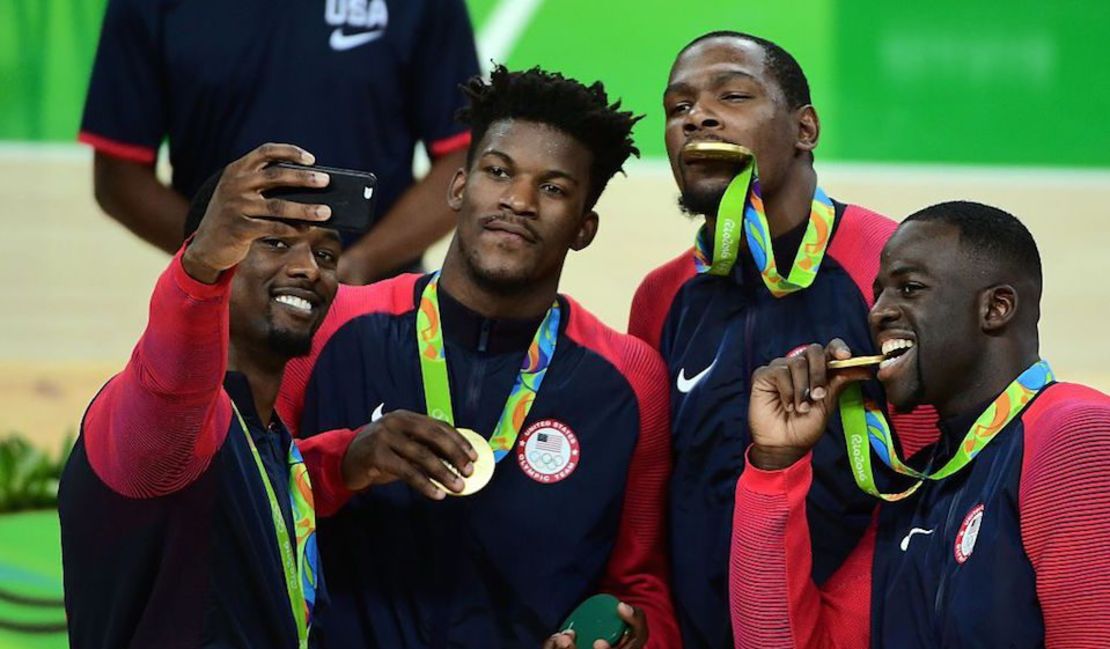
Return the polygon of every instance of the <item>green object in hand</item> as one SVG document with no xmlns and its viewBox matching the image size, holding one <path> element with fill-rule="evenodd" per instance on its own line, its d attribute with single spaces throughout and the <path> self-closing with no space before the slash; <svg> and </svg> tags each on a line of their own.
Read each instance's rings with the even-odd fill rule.
<svg viewBox="0 0 1110 649">
<path fill-rule="evenodd" d="M 587 599 L 571 613 L 561 627 L 560 631 L 574 630 L 576 634 L 576 644 L 580 647 L 591 647 L 593 642 L 600 639 L 615 647 L 629 628 L 628 624 L 619 617 L 617 610 L 619 601 L 616 597 L 606 594 L 598 594 Z"/>
</svg>

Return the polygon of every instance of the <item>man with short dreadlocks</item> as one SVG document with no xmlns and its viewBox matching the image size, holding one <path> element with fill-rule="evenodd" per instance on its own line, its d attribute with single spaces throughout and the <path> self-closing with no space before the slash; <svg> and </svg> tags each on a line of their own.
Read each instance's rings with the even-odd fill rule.
<svg viewBox="0 0 1110 649">
<path fill-rule="evenodd" d="M 364 457 L 377 458 L 366 478 L 371 485 L 321 521 L 318 535 L 333 604 L 317 623 L 319 646 L 421 649 L 427 647 L 537 648 L 578 604 L 598 592 L 613 593 L 621 602 L 616 612 L 631 628 L 619 647 L 680 647 L 669 595 L 663 547 L 664 492 L 669 472 L 668 394 L 662 360 L 644 343 L 609 329 L 572 299 L 556 292 L 567 252 L 589 246 L 600 222 L 594 206 L 609 180 L 636 150 L 630 132 L 638 118 L 610 103 L 601 83 L 590 85 L 537 69 L 515 73 L 498 66 L 487 83 L 475 77 L 464 88 L 470 103 L 459 115 L 474 133 L 465 167 L 455 172 L 447 201 L 458 216 L 457 230 L 440 273 L 403 276 L 368 287 L 342 287 L 308 357 L 288 366 L 278 408 L 303 438 L 336 429 L 363 429 Z M 481 490 L 461 497 L 461 481 L 431 481 L 454 450 L 442 427 L 473 430 L 492 450 L 493 479 Z M 466 463 L 458 472 L 469 478 L 477 468 Z"/>
</svg>

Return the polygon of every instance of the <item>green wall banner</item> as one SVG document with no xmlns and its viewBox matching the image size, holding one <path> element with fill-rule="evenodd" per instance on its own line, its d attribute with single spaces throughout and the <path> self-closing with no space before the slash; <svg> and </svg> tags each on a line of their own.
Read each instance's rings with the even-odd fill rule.
<svg viewBox="0 0 1110 649">
<path fill-rule="evenodd" d="M 1110 31 L 1110 2 L 1073 0 L 1046 3 L 1039 0 L 934 0 L 928 3 L 876 3 L 869 0 L 755 0 L 689 0 L 680 12 L 673 4 L 640 0 L 547 0 L 542 2 L 505 61 L 511 68 L 541 65 L 589 81 L 600 79 L 628 108 L 648 115 L 636 132 L 645 157 L 663 157 L 661 97 L 672 58 L 684 44 L 701 33 L 718 29 L 748 31 L 774 40 L 795 54 L 807 72 L 824 129 L 818 154 L 822 160 L 1064 166 L 1110 166 L 1110 134 L 1098 124 L 1110 110 L 1110 66 L 1105 66 L 1104 42 Z M 3 0 L 0 4 L 0 139 L 31 141 L 74 141 L 106 0 Z M 468 0 L 477 30 L 510 0 Z"/>
</svg>

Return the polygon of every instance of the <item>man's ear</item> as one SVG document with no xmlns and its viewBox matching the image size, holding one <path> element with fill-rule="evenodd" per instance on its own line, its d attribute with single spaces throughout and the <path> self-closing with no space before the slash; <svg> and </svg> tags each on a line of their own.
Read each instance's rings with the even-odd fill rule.
<svg viewBox="0 0 1110 649">
<path fill-rule="evenodd" d="M 1018 293 L 1012 285 L 1003 284 L 984 289 L 980 294 L 979 298 L 980 324 L 981 328 L 985 333 L 992 334 L 1002 331 L 1015 318 L 1019 303 Z"/>
<path fill-rule="evenodd" d="M 798 134 L 795 146 L 798 150 L 805 151 L 813 151 L 817 146 L 820 134 L 820 123 L 818 115 L 815 108 L 808 104 L 795 111 L 795 118 L 797 122 Z"/>
<path fill-rule="evenodd" d="M 571 250 L 578 251 L 583 250 L 591 244 L 597 233 L 599 225 L 599 217 L 596 211 L 592 210 L 585 214 L 579 228 L 571 245 Z"/>
<path fill-rule="evenodd" d="M 448 187 L 447 202 L 450 208 L 456 212 L 461 209 L 467 181 L 467 172 L 465 168 L 460 167 L 455 173 Z"/>
</svg>

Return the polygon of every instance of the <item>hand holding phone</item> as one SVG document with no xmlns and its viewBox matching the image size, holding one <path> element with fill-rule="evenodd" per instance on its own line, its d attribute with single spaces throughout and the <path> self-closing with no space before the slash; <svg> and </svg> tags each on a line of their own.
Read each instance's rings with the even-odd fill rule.
<svg viewBox="0 0 1110 649">
<path fill-rule="evenodd" d="M 331 179 L 326 187 L 277 187 L 263 192 L 264 198 L 277 198 L 295 203 L 328 205 L 333 213 L 330 218 L 322 222 L 310 222 L 315 225 L 333 228 L 345 232 L 360 235 L 368 231 L 373 223 L 373 208 L 376 189 L 376 178 L 372 173 L 324 166 L 309 166 L 280 161 L 273 166 L 298 171 L 311 171 L 327 173 Z"/>
<path fill-rule="evenodd" d="M 331 207 L 325 205 L 296 203 L 263 197 L 267 191 L 279 187 L 301 186 L 306 188 L 321 187 L 328 183 L 328 178 L 309 165 L 298 169 L 274 168 L 275 164 L 289 161 L 314 162 L 313 156 L 299 147 L 287 144 L 270 143 L 262 145 L 226 167 L 207 181 L 199 193 L 209 195 L 204 201 L 192 239 L 182 258 L 186 271 L 196 279 L 209 283 L 215 282 L 221 272 L 238 264 L 247 254 L 254 241 L 289 229 L 288 221 L 323 224 L 332 218 Z"/>
</svg>

